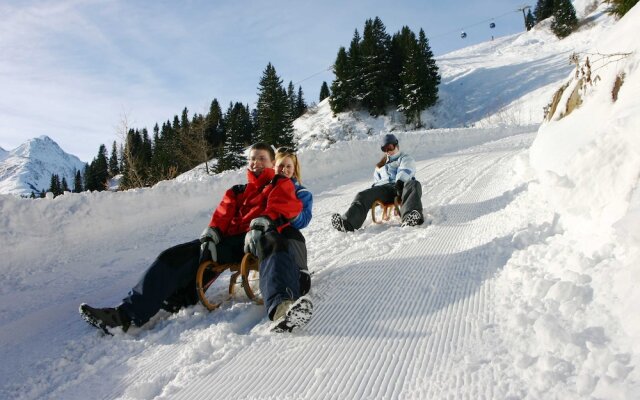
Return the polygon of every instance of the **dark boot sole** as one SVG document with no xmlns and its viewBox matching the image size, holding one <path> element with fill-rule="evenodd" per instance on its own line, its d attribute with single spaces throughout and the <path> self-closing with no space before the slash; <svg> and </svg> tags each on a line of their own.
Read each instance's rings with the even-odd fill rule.
<svg viewBox="0 0 640 400">
<path fill-rule="evenodd" d="M 103 321 L 99 319 L 92 314 L 91 307 L 84 303 L 82 303 L 79 308 L 79 312 L 83 320 L 84 320 L 89 324 L 94 327 L 100 329 L 104 333 L 108 335 L 113 336 L 113 334 L 108 331 L 106 326 Z"/>
<path fill-rule="evenodd" d="M 277 333 L 290 332 L 294 329 L 303 327 L 308 323 L 311 318 L 313 310 L 313 304 L 308 298 L 303 296 L 296 301 L 287 312 L 285 316 L 282 320 L 277 322 L 272 326 L 271 331 Z"/>
</svg>

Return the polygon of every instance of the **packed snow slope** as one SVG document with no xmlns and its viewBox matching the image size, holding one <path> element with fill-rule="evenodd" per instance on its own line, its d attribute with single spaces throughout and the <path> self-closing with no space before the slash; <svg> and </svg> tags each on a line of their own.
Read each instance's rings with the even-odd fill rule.
<svg viewBox="0 0 640 400">
<path fill-rule="evenodd" d="M 637 189 L 640 167 L 640 45 L 633 40 L 640 22 L 640 8 L 636 7 L 626 17 L 602 30 L 585 54 L 626 54 L 612 63 L 607 57 L 592 59 L 598 79 L 578 90 L 583 104 L 568 115 L 557 112 L 539 127 L 523 126 L 396 131 L 403 149 L 415 155 L 425 211 L 433 216 L 432 225 L 402 228 L 396 219 L 378 226 L 366 221 L 364 228 L 348 235 L 331 229 L 329 215 L 347 208 L 356 192 L 368 186 L 381 132 L 373 125 L 369 135 L 344 140 L 337 134 L 328 150 L 312 140 L 300 151 L 304 182 L 314 193 L 314 220 L 303 232 L 307 239 L 315 314 L 309 325 L 295 334 L 272 335 L 263 310 L 240 296 L 210 314 L 200 304 L 172 315 L 161 312 L 147 326 L 106 338 L 80 320 L 76 310 L 82 300 L 97 306 L 116 305 L 162 248 L 197 237 L 226 188 L 244 179 L 241 170 L 207 177 L 195 172 L 150 188 L 117 193 L 83 193 L 30 201 L 0 196 L 0 377 L 0 399 L 77 399 L 94 398 L 145 399 L 298 399 L 429 399 L 452 398 L 485 399 L 634 399 L 640 389 L 640 318 L 637 314 L 640 278 L 640 194 Z M 578 86 L 574 71 L 567 72 L 550 95 L 564 83 L 569 89 Z M 561 97 L 558 110 L 566 110 L 570 95 Z M 326 119 L 325 130 L 336 121 Z"/>
</svg>

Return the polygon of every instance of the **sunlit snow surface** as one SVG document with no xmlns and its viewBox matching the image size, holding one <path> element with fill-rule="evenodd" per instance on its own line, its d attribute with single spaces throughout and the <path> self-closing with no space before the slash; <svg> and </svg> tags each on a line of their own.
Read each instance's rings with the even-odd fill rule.
<svg viewBox="0 0 640 400">
<path fill-rule="evenodd" d="M 23 200 L 8 196 L 0 196 L 0 377 L 0 398 L 23 399 L 121 398 L 126 399 L 369 399 L 521 399 L 636 398 L 639 389 L 640 321 L 636 308 L 640 301 L 640 195 L 636 189 L 640 172 L 640 57 L 633 39 L 640 22 L 638 6 L 620 21 L 585 27 L 575 37 L 527 50 L 542 32 L 494 41 L 498 52 L 520 43 L 524 59 L 553 59 L 577 40 L 591 53 L 632 53 L 620 61 L 599 67 L 600 80 L 585 91 L 583 105 L 566 118 L 532 127 L 526 118 L 516 124 L 477 124 L 473 127 L 403 132 L 382 119 L 372 123 L 343 115 L 343 126 L 351 126 L 352 140 L 329 136 L 330 146 L 310 137 L 312 129 L 341 130 L 325 104 L 316 112 L 317 120 L 298 121 L 304 182 L 314 194 L 314 220 L 303 233 L 307 239 L 315 315 L 305 329 L 294 334 L 270 335 L 264 311 L 241 296 L 211 314 L 199 305 L 171 315 L 161 312 L 146 327 L 106 338 L 78 318 L 77 306 L 84 301 L 97 306 L 116 305 L 161 249 L 197 237 L 226 188 L 244 179 L 241 170 L 208 177 L 197 170 L 151 188 L 115 193 L 68 194 L 54 199 Z M 416 157 L 424 209 L 434 217 L 431 226 L 401 227 L 396 219 L 378 226 L 368 220 L 362 230 L 347 234 L 331 229 L 330 214 L 346 210 L 356 192 L 367 187 L 379 153 L 376 139 L 387 127 L 399 135 L 401 147 Z M 547 103 L 557 87 L 550 87 L 519 105 L 529 111 Z M 494 85 L 469 79 L 465 86 L 498 87 L 505 76 L 481 73 L 478 78 L 496 80 Z M 626 76 L 617 101 L 611 101 L 611 84 L 622 71 Z M 560 85 L 574 77 L 570 67 L 557 72 Z M 534 86 L 508 86 L 522 97 Z M 299 127 L 302 122 L 313 127 L 305 138 Z M 474 64 L 472 49 L 461 54 Z"/>
</svg>

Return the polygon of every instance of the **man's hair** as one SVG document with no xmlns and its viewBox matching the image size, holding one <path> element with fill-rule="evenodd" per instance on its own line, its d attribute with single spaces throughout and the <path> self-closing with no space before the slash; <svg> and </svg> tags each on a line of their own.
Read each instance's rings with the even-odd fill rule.
<svg viewBox="0 0 640 400">
<path fill-rule="evenodd" d="M 275 158 L 275 153 L 273 147 L 263 142 L 259 142 L 254 144 L 250 147 L 250 150 L 264 150 L 268 151 L 271 160 L 273 161 Z"/>
</svg>

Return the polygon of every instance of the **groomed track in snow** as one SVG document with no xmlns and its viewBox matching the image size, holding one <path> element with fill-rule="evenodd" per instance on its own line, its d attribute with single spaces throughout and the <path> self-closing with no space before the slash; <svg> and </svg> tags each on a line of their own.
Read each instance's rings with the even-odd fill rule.
<svg viewBox="0 0 640 400">
<path fill-rule="evenodd" d="M 532 134 L 511 137 L 457 153 L 418 162 L 418 174 L 424 186 L 423 200 L 425 208 L 434 214 L 434 223 L 429 227 L 403 228 L 396 222 L 378 226 L 370 225 L 350 235 L 330 229 L 329 216 L 336 210 L 344 210 L 356 192 L 368 185 L 367 179 L 316 195 L 314 224 L 310 232 L 311 269 L 315 272 L 312 293 L 317 311 L 304 332 L 292 335 L 274 336 L 266 333 L 266 322 L 256 313 L 228 322 L 235 334 L 228 336 L 222 358 L 187 377 L 184 373 L 175 386 L 169 385 L 161 398 L 186 399 L 200 398 L 235 399 L 265 398 L 374 399 L 466 397 L 472 399 L 495 398 L 500 387 L 502 368 L 509 367 L 485 357 L 496 353 L 499 340 L 493 336 L 494 327 L 492 277 L 508 258 L 508 254 L 496 255 L 496 238 L 509 236 L 518 226 L 503 226 L 501 232 L 491 214 L 503 209 L 518 189 L 509 186 L 510 167 L 514 158 L 529 146 Z M 193 344 L 186 341 L 144 363 L 149 367 L 133 372 L 124 386 L 133 385 L 158 370 L 159 364 L 171 362 Z"/>
<path fill-rule="evenodd" d="M 525 216 L 505 216 L 505 208 L 526 188 L 514 178 L 513 167 L 532 142 L 535 133 L 523 133 L 453 152 L 417 160 L 417 175 L 423 186 L 423 207 L 434 216 L 432 225 L 402 228 L 397 220 L 374 226 L 368 218 L 363 229 L 353 233 L 336 232 L 329 224 L 330 214 L 346 209 L 356 192 L 370 185 L 368 174 L 355 182 L 337 176 L 335 188 L 314 193 L 314 222 L 305 230 L 310 254 L 310 270 L 314 273 L 311 293 L 316 309 L 312 320 L 303 331 L 292 334 L 275 335 L 268 332 L 269 324 L 262 309 L 241 298 L 210 314 L 200 304 L 172 316 L 162 312 L 148 326 L 111 337 L 102 337 L 78 319 L 52 336 L 64 350 L 58 358 L 55 351 L 35 367 L 42 376 L 29 378 L 24 384 L 13 383 L 5 392 L 15 398 L 84 398 L 90 392 L 94 398 L 157 399 L 272 399 L 344 399 L 503 398 L 518 392 L 519 380 L 508 373 L 514 361 L 509 358 L 494 315 L 493 279 L 512 253 L 511 238 L 533 220 Z M 100 298 L 113 300 L 124 294 L 122 289 L 136 280 L 128 273 L 107 290 L 100 290 Z"/>
</svg>

